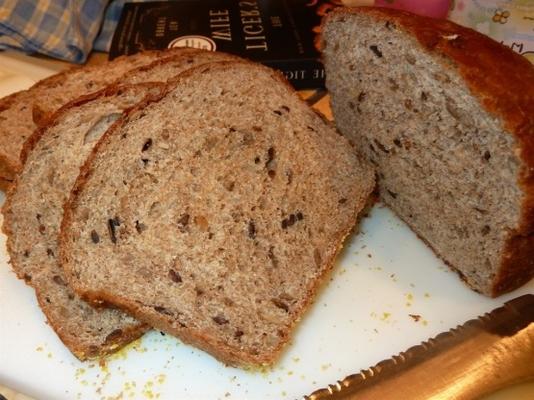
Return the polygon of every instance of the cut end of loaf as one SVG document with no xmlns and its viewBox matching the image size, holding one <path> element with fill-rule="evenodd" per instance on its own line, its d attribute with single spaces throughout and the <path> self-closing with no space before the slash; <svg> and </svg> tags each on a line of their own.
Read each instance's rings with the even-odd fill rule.
<svg viewBox="0 0 534 400">
<path fill-rule="evenodd" d="M 335 12 L 329 16 L 324 27 L 324 57 L 327 76 L 327 86 L 332 96 L 332 106 L 338 128 L 350 139 L 361 144 L 361 149 L 378 170 L 380 196 L 447 264 L 456 269 L 473 289 L 489 296 L 494 296 L 515 288 L 532 276 L 534 269 L 524 266 L 528 253 L 523 245 L 519 263 L 511 262 L 509 245 L 521 229 L 522 208 L 525 201 L 521 178 L 524 161 L 516 150 L 522 145 L 522 137 L 504 129 L 512 127 L 517 121 L 501 109 L 501 95 L 517 107 L 526 106 L 518 97 L 507 92 L 491 93 L 478 87 L 487 76 L 496 81 L 496 74 L 516 88 L 521 84 L 496 68 L 486 66 L 467 50 L 477 43 L 484 57 L 494 50 L 493 59 L 504 56 L 503 65 L 516 59 L 516 55 L 477 33 L 446 22 L 434 21 L 399 12 L 376 9 Z M 481 75 L 470 80 L 469 73 Z M 521 60 L 519 69 L 526 68 Z M 456 48 L 451 41 L 460 43 Z"/>
<path fill-rule="evenodd" d="M 368 165 L 359 161 L 346 141 L 310 110 L 274 71 L 251 63 L 226 62 L 195 68 L 181 75 L 161 98 L 129 112 L 123 123 L 107 134 L 75 185 L 75 193 L 67 206 L 61 235 L 63 264 L 73 288 L 86 296 L 99 298 L 125 309 L 140 319 L 159 329 L 176 335 L 231 365 L 270 365 L 276 360 L 324 277 L 329 271 L 345 237 L 349 233 L 374 186 L 374 173 Z"/>
</svg>

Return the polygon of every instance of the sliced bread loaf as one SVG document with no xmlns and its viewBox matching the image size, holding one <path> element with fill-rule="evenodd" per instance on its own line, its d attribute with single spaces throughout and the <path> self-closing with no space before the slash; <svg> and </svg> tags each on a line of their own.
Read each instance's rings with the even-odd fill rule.
<svg viewBox="0 0 534 400">
<path fill-rule="evenodd" d="M 65 286 L 63 272 L 58 263 L 57 236 L 63 212 L 62 206 L 68 195 L 81 165 L 99 138 L 120 115 L 124 109 L 131 107 L 148 95 L 152 95 L 162 89 L 161 85 L 141 84 L 132 86 L 112 86 L 94 95 L 90 95 L 75 101 L 61 109 L 48 126 L 35 132 L 24 145 L 21 157 L 23 163 L 28 160 L 9 195 L 5 209 L 5 230 L 8 234 L 8 249 L 14 271 L 35 288 L 40 303 L 50 323 L 73 352 L 82 358 L 104 354 L 126 343 L 134 337 L 131 330 L 120 321 L 133 322 L 118 311 L 96 311 L 77 297 Z M 160 59 L 142 70 L 135 69 L 126 75 L 124 81 L 144 81 L 136 77 L 164 81 L 192 66 L 212 61 L 238 58 L 225 54 L 190 49 Z M 111 332 L 114 340 L 111 344 L 105 341 Z M 80 341 L 80 330 L 85 334 Z M 144 330 L 137 329 L 138 335 Z"/>
<path fill-rule="evenodd" d="M 87 300 L 110 303 L 127 310 L 139 319 L 201 348 L 227 363 L 235 365 L 270 364 L 275 360 L 332 264 L 374 185 L 374 171 L 358 159 L 345 138 L 339 135 L 303 102 L 278 73 L 260 65 L 244 62 L 220 62 L 191 69 L 172 82 L 163 96 L 127 113 L 100 141 L 84 166 L 66 206 L 60 238 L 62 263 L 71 286 Z"/>
<path fill-rule="evenodd" d="M 17 275 L 35 288 L 38 300 L 50 324 L 56 331 L 61 339 L 78 358 L 85 359 L 109 353 L 142 334 L 149 327 L 117 310 L 96 310 L 80 299 L 68 288 L 64 274 L 58 263 L 58 246 L 57 237 L 63 213 L 62 205 L 67 198 L 82 163 L 100 137 L 125 109 L 132 107 L 148 96 L 158 94 L 164 86 L 156 84 L 140 84 L 131 86 L 113 86 L 69 104 L 60 110 L 49 125 L 36 131 L 25 144 L 22 154 L 24 167 L 8 194 L 4 209 L 4 230 L 7 235 L 7 246 L 12 266 Z"/>
<path fill-rule="evenodd" d="M 159 58 L 196 51 L 192 49 L 173 49 L 164 51 L 148 51 L 129 56 L 120 57 L 115 60 L 99 65 L 71 69 L 48 78 L 39 82 L 28 90 L 15 93 L 0 100 L 0 189 L 5 189 L 13 180 L 16 173 L 21 167 L 19 156 L 24 142 L 32 133 L 37 126 L 44 124 L 48 116 L 68 102 L 82 95 L 94 92 L 105 87 L 123 76 L 127 71 L 150 63 Z"/>
<path fill-rule="evenodd" d="M 526 283 L 534 274 L 534 67 L 524 58 L 482 34 L 447 21 L 426 18 L 393 9 L 364 8 L 334 10 L 324 21 L 324 58 L 332 106 L 337 126 L 350 140 L 361 143 L 361 149 L 378 169 L 381 198 L 424 240 L 477 291 L 493 297 Z"/>
</svg>

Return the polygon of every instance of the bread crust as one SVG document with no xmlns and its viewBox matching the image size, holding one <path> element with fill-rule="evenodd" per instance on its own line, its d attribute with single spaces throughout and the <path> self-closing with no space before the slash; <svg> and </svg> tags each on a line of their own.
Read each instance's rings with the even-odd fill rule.
<svg viewBox="0 0 534 400">
<path fill-rule="evenodd" d="M 120 329 L 120 334 L 108 335 L 108 339 L 103 343 L 96 343 L 87 347 L 74 340 L 72 335 L 65 334 L 58 320 L 47 318 L 48 323 L 56 333 L 60 339 L 65 345 L 79 360 L 84 361 L 103 357 L 113 353 L 142 336 L 151 329 L 151 326 L 141 322 L 124 327 Z M 49 315 L 47 311 L 50 306 L 46 301 L 44 294 L 40 292 L 36 292 L 39 306 L 44 311 L 45 315 Z"/>
<path fill-rule="evenodd" d="M 20 168 L 20 165 L 16 164 L 10 156 L 10 155 L 0 152 L 0 189 L 6 190 L 13 180 L 17 172 Z M 14 104 L 21 98 L 27 94 L 27 90 L 17 92 L 0 99 L 0 113 L 10 108 Z"/>
<path fill-rule="evenodd" d="M 2 177 L 0 177 L 0 190 L 4 192 L 4 193 L 8 191 L 10 186 L 12 182 L 12 180 Z"/>
<path fill-rule="evenodd" d="M 112 304 L 126 311 L 138 319 L 147 323 L 155 328 L 179 337 L 183 341 L 206 351 L 225 364 L 235 366 L 247 366 L 270 365 L 275 362 L 290 338 L 289 334 L 284 336 L 274 350 L 268 354 L 256 355 L 238 351 L 226 343 L 197 330 L 186 327 L 179 327 L 171 323 L 171 319 L 164 321 L 165 317 L 154 311 L 150 305 L 141 304 L 126 297 L 115 295 L 104 290 L 92 290 L 82 285 L 73 278 L 72 272 L 68 267 L 69 263 L 66 248 L 70 235 L 69 231 L 74 212 L 78 205 L 78 195 L 93 172 L 93 164 L 100 151 L 109 143 L 123 125 L 127 123 L 131 115 L 143 109 L 150 103 L 159 101 L 172 91 L 179 82 L 197 73 L 208 73 L 212 68 L 225 69 L 235 68 L 235 64 L 254 64 L 248 61 L 220 61 L 194 67 L 183 72 L 168 84 L 166 90 L 160 95 L 149 99 L 124 113 L 122 117 L 104 134 L 95 147 L 80 170 L 80 174 L 74 185 L 69 199 L 64 206 L 64 215 L 61 226 L 60 235 L 60 258 L 70 285 L 83 299 L 96 305 Z M 335 259 L 342 248 L 344 240 L 351 232 L 358 215 L 365 205 L 367 196 L 362 196 L 362 200 L 355 203 L 351 213 L 350 223 L 338 232 L 336 237 L 331 240 L 331 244 L 320 275 L 309 285 L 305 299 L 300 306 L 292 311 L 293 318 L 287 332 L 292 331 L 305 312 L 333 268 Z M 280 72 L 261 66 L 276 80 L 285 86 L 291 94 L 295 91 Z M 373 190 L 375 181 L 372 179 L 371 187 L 362 189 L 369 194 Z M 313 110 L 309 109 L 310 114 L 315 114 Z M 299 102 L 305 103 L 300 97 Z"/>
<path fill-rule="evenodd" d="M 503 45 L 476 31 L 445 20 L 423 17 L 399 10 L 375 7 L 356 7 L 354 8 L 337 8 L 325 17 L 323 24 L 336 21 L 342 21 L 347 15 L 368 15 L 387 24 L 393 23 L 400 29 L 414 37 L 425 51 L 435 56 L 444 68 L 457 72 L 461 77 L 470 91 L 485 111 L 499 119 L 502 129 L 514 137 L 517 144 L 517 155 L 522 163 L 517 182 L 523 193 L 520 217 L 516 229 L 510 233 L 503 249 L 500 268 L 494 279 L 490 295 L 494 297 L 514 289 L 534 278 L 534 66 L 525 58 Z"/>
</svg>

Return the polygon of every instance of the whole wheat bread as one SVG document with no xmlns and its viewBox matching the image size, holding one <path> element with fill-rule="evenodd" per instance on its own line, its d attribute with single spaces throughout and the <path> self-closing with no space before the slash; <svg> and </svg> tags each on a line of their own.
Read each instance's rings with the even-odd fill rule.
<svg viewBox="0 0 534 400">
<path fill-rule="evenodd" d="M 150 51 L 138 53 L 134 55 L 120 57 L 112 61 L 99 65 L 70 69 L 50 77 L 39 82 L 27 90 L 15 93 L 0 100 L 0 189 L 6 189 L 13 180 L 21 165 L 19 157 L 24 141 L 32 134 L 36 127 L 44 125 L 48 117 L 66 103 L 82 95 L 91 93 L 103 88 L 121 78 L 127 71 L 150 63 L 157 59 L 163 58 L 177 54 L 183 54 L 197 50 L 193 49 L 174 49 L 162 51 Z"/>
<path fill-rule="evenodd" d="M 85 359 L 103 355 L 115 350 L 144 333 L 149 327 L 117 310 L 96 310 L 78 297 L 68 288 L 64 274 L 58 263 L 58 246 L 57 237 L 63 213 L 62 207 L 78 174 L 79 168 L 100 137 L 125 109 L 132 107 L 148 96 L 160 93 L 163 85 L 153 84 L 140 84 L 131 86 L 114 86 L 78 100 L 60 109 L 50 124 L 36 131 L 25 144 L 23 151 L 24 167 L 8 194 L 6 203 L 3 209 L 4 217 L 3 229 L 7 235 L 7 246 L 12 267 L 18 276 L 34 287 L 39 303 L 49 322 L 61 339 L 78 358 Z"/>
<path fill-rule="evenodd" d="M 333 111 L 338 128 L 350 139 L 362 144 L 361 148 L 378 169 L 381 198 L 424 240 L 477 291 L 493 296 L 509 291 L 528 281 L 534 274 L 534 67 L 525 59 L 504 46 L 479 33 L 447 21 L 425 18 L 394 9 L 364 8 L 335 10 L 324 21 L 324 58 Z"/>
<path fill-rule="evenodd" d="M 127 310 L 139 319 L 201 348 L 227 363 L 235 365 L 269 364 L 274 361 L 327 273 L 374 185 L 374 173 L 368 165 L 357 158 L 346 140 L 303 103 L 280 75 L 265 67 L 250 63 L 222 62 L 194 68 L 182 74 L 160 99 L 148 102 L 129 112 L 103 136 L 81 171 L 65 209 L 60 238 L 61 261 L 71 286 L 87 300 L 112 304 Z"/>
<path fill-rule="evenodd" d="M 79 168 L 101 135 L 120 115 L 124 109 L 131 107 L 143 99 L 145 95 L 157 93 L 163 86 L 155 84 L 141 84 L 129 87 L 113 85 L 99 93 L 76 100 L 61 110 L 49 125 L 35 132 L 24 145 L 21 157 L 22 162 L 28 161 L 9 194 L 5 209 L 5 230 L 8 235 L 8 248 L 12 266 L 17 275 L 35 288 L 40 303 L 49 321 L 61 338 L 78 357 L 83 358 L 101 355 L 118 348 L 143 332 L 147 328 L 131 329 L 122 322 L 132 325 L 138 325 L 118 311 L 95 311 L 65 287 L 63 272 L 58 263 L 57 236 L 63 211 L 62 207 L 78 174 Z M 122 81 L 165 80 L 192 66 L 206 63 L 215 60 L 236 59 L 226 54 L 190 49 L 158 60 L 142 70 L 135 69 L 127 74 Z M 85 333 L 80 339 L 80 331 Z M 108 338 L 111 333 L 113 341 Z"/>
</svg>

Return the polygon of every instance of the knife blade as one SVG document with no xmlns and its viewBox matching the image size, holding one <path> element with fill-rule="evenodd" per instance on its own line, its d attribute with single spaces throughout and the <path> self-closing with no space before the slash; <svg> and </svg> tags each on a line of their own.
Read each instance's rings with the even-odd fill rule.
<svg viewBox="0 0 534 400">
<path fill-rule="evenodd" d="M 361 371 L 304 397 L 305 400 L 377 399 L 384 400 L 403 398 L 413 400 L 444 399 L 469 400 L 476 399 L 510 385 L 534 379 L 534 294 L 527 294 L 507 302 L 501 307 L 452 329 L 409 349 L 366 370 Z"/>
</svg>

